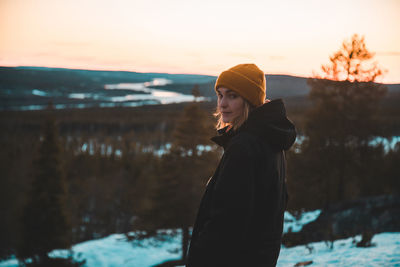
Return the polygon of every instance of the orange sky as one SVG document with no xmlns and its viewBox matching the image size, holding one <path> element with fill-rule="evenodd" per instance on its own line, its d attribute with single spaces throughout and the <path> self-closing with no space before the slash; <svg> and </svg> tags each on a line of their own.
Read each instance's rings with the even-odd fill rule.
<svg viewBox="0 0 400 267">
<path fill-rule="evenodd" d="M 312 0 L 282 0 L 278 1 L 260 0 L 206 0 L 200 1 L 180 0 L 16 0 L 0 0 L 0 66 L 39 66 L 148 72 L 189 73 L 217 75 L 227 68 L 240 63 L 254 62 L 268 74 L 277 73 L 310 76 L 329 60 L 329 56 L 338 50 L 343 40 L 355 33 L 365 36 L 367 47 L 377 54 L 375 58 L 388 72 L 380 81 L 388 83 L 400 83 L 400 0 L 338 0 L 334 1 Z"/>
</svg>

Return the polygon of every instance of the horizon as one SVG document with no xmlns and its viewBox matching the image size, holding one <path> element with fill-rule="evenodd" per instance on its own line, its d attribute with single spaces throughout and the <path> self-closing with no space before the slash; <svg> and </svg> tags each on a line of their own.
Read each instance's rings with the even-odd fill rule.
<svg viewBox="0 0 400 267">
<path fill-rule="evenodd" d="M 54 67 L 35 65 L 26 65 L 8 66 L 0 65 L 0 69 L 1 67 L 10 68 L 22 68 L 53 69 L 78 70 L 93 71 L 119 72 L 123 72 L 142 73 L 144 74 L 149 73 L 172 74 L 173 75 L 196 75 L 207 76 L 218 77 L 218 75 L 214 75 L 199 73 L 190 73 L 180 72 L 147 72 L 131 70 L 119 69 L 105 69 L 101 68 L 95 69 L 96 68 L 91 69 L 87 68 L 80 68 L 58 67 Z M 294 74 L 278 73 L 263 73 L 266 75 L 288 76 L 291 76 L 301 78 L 310 78 L 311 76 L 308 77 Z"/>
<path fill-rule="evenodd" d="M 27 68 L 48 69 L 53 69 L 72 70 L 93 71 L 115 72 L 123 72 L 140 73 L 145 74 L 152 73 L 157 74 L 157 73 L 161 74 L 182 75 L 193 75 L 217 77 L 219 76 L 214 75 L 203 74 L 195 73 L 182 73 L 160 72 L 145 72 L 130 70 L 116 70 L 98 69 L 94 69 L 72 68 L 58 67 L 36 66 L 6 66 L 0 65 L 0 68 L 4 67 L 7 68 Z M 312 78 L 312 76 L 306 77 L 308 76 L 295 75 L 295 74 L 273 73 L 264 73 L 267 77 L 268 75 L 279 76 L 288 76 L 292 77 L 308 79 L 308 78 Z M 389 83 L 383 82 L 374 82 L 377 83 L 388 85 L 395 85 L 400 84 L 400 82 Z"/>
<path fill-rule="evenodd" d="M 400 16 L 400 1 L 392 0 L 383 1 L 375 0 L 339 0 L 327 7 L 323 2 L 315 0 L 292 1 L 250 0 L 246 2 L 222 0 L 215 2 L 207 0 L 201 2 L 174 0 L 169 1 L 119 0 L 56 1 L 46 0 L 2 0 L 0 4 L 0 34 L 3 38 L 0 47 L 0 65 L 8 67 L 25 66 L 41 66 L 56 68 L 183 74 L 193 74 L 217 76 L 228 68 L 241 63 L 254 63 L 267 74 L 312 77 L 314 72 L 319 73 L 322 65 L 329 63 L 329 57 L 339 49 L 344 40 L 349 40 L 354 33 L 364 36 L 367 48 L 376 55 L 372 61 L 377 61 L 380 67 L 388 71 L 385 75 L 378 77 L 377 82 L 389 84 L 400 83 Z"/>
</svg>

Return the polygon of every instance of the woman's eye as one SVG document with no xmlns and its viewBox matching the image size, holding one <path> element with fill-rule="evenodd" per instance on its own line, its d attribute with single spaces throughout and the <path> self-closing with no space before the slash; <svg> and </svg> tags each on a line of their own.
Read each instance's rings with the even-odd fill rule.
<svg viewBox="0 0 400 267">
<path fill-rule="evenodd" d="M 234 94 L 230 94 L 229 97 L 233 99 L 237 97 L 238 96 Z"/>
</svg>

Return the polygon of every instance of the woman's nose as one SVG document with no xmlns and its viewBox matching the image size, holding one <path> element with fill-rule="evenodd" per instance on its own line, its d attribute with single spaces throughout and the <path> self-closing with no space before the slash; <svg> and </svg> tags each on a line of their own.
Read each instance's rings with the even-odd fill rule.
<svg viewBox="0 0 400 267">
<path fill-rule="evenodd" d="M 226 107 L 227 106 L 227 102 L 225 97 L 222 97 L 219 102 L 219 106 L 222 107 Z"/>
</svg>

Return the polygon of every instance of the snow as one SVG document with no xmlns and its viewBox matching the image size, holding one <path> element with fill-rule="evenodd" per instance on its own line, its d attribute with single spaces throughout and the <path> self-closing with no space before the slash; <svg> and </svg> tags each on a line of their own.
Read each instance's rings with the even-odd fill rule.
<svg viewBox="0 0 400 267">
<path fill-rule="evenodd" d="M 164 104 L 198 101 L 210 101 L 210 97 L 199 97 L 195 98 L 189 91 L 185 94 L 168 90 L 163 90 L 150 87 L 154 86 L 172 84 L 174 81 L 163 78 L 153 78 L 151 81 L 138 83 L 129 83 L 107 84 L 104 85 L 104 89 L 109 90 L 129 90 L 137 92 L 133 94 L 127 94 L 119 96 L 111 96 L 101 90 L 97 92 L 75 92 L 63 94 L 62 92 L 52 91 L 45 91 L 34 89 L 29 92 L 29 95 L 32 95 L 44 97 L 66 97 L 75 100 L 74 103 L 58 104 L 52 105 L 56 109 L 74 108 L 105 107 L 114 107 L 118 106 L 127 107 L 133 107 L 145 105 Z M 20 106 L 10 107 L 10 109 L 19 110 L 39 110 L 46 109 L 48 105 L 28 105 L 24 106 Z M 78 100 L 94 100 L 92 101 L 86 101 L 82 103 L 76 103 Z"/>
<path fill-rule="evenodd" d="M 320 214 L 322 210 L 316 210 L 314 211 L 306 212 L 302 213 L 301 217 L 297 220 L 293 215 L 288 212 L 285 212 L 284 217 L 284 233 L 291 232 L 298 232 L 302 229 L 303 225 L 315 220 Z"/>
<path fill-rule="evenodd" d="M 323 241 L 309 244 L 311 251 L 305 246 L 298 246 L 291 248 L 283 248 L 282 247 L 277 266 L 292 266 L 298 262 L 309 261 L 313 261 L 312 266 L 386 266 L 400 266 L 400 233 L 381 233 L 375 235 L 372 240 L 375 246 L 367 248 L 359 248 L 352 242 L 353 238 L 342 239 L 334 241 L 333 249 L 331 250 L 328 244 Z M 355 237 L 357 242 L 361 240 L 361 234 Z"/>
<path fill-rule="evenodd" d="M 135 266 L 151 266 L 169 259 L 178 259 L 180 256 L 179 252 L 175 254 L 173 251 L 180 247 L 180 239 L 178 235 L 165 242 L 157 242 L 152 238 L 143 241 L 141 245 L 137 244 L 135 245 L 126 241 L 126 237 L 121 234 L 115 234 L 101 239 L 81 243 L 73 247 L 73 252 L 81 253 L 82 257 L 86 259 L 87 266 L 100 267 Z"/>
<path fill-rule="evenodd" d="M 319 242 L 311 243 L 307 246 L 303 245 L 290 248 L 282 247 L 278 261 L 277 266 L 294 266 L 296 263 L 306 261 L 313 261 L 312 266 L 342 266 L 346 267 L 361 266 L 400 266 L 400 233 L 382 233 L 374 235 L 372 242 L 374 247 L 364 248 L 357 248 L 354 241 L 361 241 L 361 235 L 351 238 L 336 240 L 333 245 L 333 249 L 330 248 L 330 244 L 323 241 Z M 180 243 L 181 239 L 180 231 L 173 237 L 165 236 L 165 240 L 159 241 L 154 238 L 149 238 L 142 241 L 129 242 L 124 234 L 113 234 L 104 238 L 84 242 L 77 244 L 72 248 L 75 258 L 79 260 L 86 259 L 86 266 L 91 267 L 112 267 L 116 266 L 149 267 L 167 260 L 179 259 L 181 256 Z M 285 231 L 292 227 L 292 231 L 299 231 L 304 224 L 316 219 L 320 215 L 320 210 L 304 213 L 298 221 L 289 213 L 285 213 Z M 0 262 L 0 266 L 17 267 L 19 262 L 14 258 Z M 53 251 L 51 255 L 65 255 L 64 251 Z"/>
</svg>

